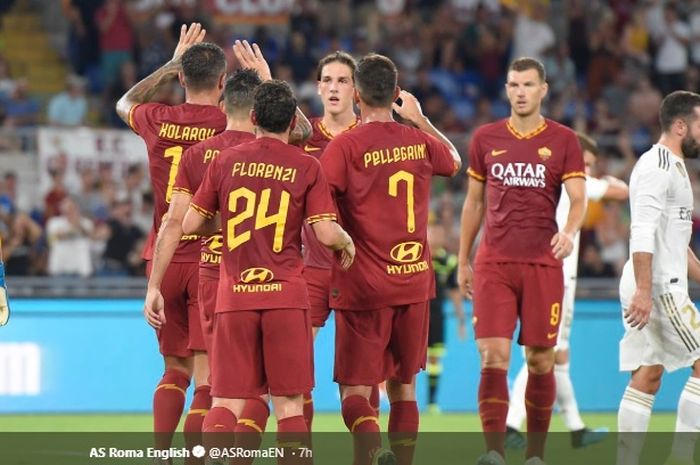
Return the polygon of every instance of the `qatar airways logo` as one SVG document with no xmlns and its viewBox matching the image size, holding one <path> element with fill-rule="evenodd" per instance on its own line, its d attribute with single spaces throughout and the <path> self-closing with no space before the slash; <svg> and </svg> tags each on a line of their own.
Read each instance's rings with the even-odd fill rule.
<svg viewBox="0 0 700 465">
<path fill-rule="evenodd" d="M 506 163 L 494 163 L 491 167 L 491 175 L 502 182 L 504 186 L 546 188 L 545 176 L 546 172 L 546 166 L 542 164 L 534 164 L 522 162 L 510 162 Z"/>
</svg>

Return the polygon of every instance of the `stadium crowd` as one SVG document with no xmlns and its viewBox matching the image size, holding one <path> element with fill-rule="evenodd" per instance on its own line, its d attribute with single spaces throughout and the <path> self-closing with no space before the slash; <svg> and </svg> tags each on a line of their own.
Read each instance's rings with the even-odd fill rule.
<svg viewBox="0 0 700 465">
<path fill-rule="evenodd" d="M 593 1 L 574 0 L 566 2 L 491 0 L 319 1 L 297 0 L 288 23 L 265 26 L 227 25 L 214 22 L 203 2 L 191 0 L 63 0 L 68 48 L 64 54 L 72 72 L 63 91 L 40 104 L 23 77 L 15 74 L 0 56 L 0 103 L 3 127 L 7 130 L 41 124 L 127 128 L 114 112 L 115 100 L 140 79 L 169 59 L 181 24 L 198 20 L 208 29 L 207 39 L 219 43 L 228 53 L 230 71 L 236 66 L 231 47 L 236 38 L 246 38 L 259 43 L 274 75 L 291 83 L 305 113 L 311 117 L 321 112 L 316 86 L 316 61 L 331 50 L 346 50 L 358 57 L 374 50 L 393 58 L 399 68 L 400 85 L 418 97 L 427 116 L 455 141 L 465 160 L 470 131 L 482 124 L 507 115 L 510 109 L 503 93 L 505 72 L 511 57 L 527 55 L 544 61 L 550 86 L 545 115 L 594 137 L 603 149 L 595 173 L 598 177 L 609 174 L 626 180 L 637 157 L 658 135 L 657 111 L 663 95 L 675 89 L 700 90 L 700 1 L 629 0 Z M 0 179 L 0 228 L 9 275 L 76 274 L 139 275 L 144 272 L 139 257 L 145 231 L 150 227 L 151 196 L 143 167 L 134 165 L 124 179 L 114 179 L 108 167 L 86 168 L 80 173 L 81 189 L 75 192 L 65 186 L 63 166 L 51 167 L 52 188 L 44 194 L 44 205 L 22 205 L 17 187 L 17 173 L 7 170 Z M 624 203 L 591 203 L 582 235 L 580 276 L 617 277 L 627 257 L 628 209 Z M 447 247 L 453 251 L 457 248 L 458 209 L 466 192 L 464 174 L 436 186 L 435 217 L 448 228 Z M 158 99 L 175 104 L 183 100 L 183 91 L 176 82 Z M 67 242 L 86 253 L 61 257 L 60 248 Z M 689 164 L 692 183 L 700 177 L 697 165 Z"/>
</svg>

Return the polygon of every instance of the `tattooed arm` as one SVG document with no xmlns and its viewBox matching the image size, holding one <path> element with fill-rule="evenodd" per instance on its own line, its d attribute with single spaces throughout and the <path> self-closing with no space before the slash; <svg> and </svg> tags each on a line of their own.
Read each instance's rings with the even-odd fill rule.
<svg viewBox="0 0 700 465">
<path fill-rule="evenodd" d="M 128 90 L 118 101 L 116 105 L 116 112 L 123 121 L 129 125 L 129 115 L 134 105 L 145 103 L 149 102 L 158 91 L 172 79 L 181 69 L 181 55 L 192 45 L 202 41 L 206 32 L 199 23 L 192 23 L 189 28 L 182 24 L 179 42 L 174 52 L 172 59 Z"/>
</svg>

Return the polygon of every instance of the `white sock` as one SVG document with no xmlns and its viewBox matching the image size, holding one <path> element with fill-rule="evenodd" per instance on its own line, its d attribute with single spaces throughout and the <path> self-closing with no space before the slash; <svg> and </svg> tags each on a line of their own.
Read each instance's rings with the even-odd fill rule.
<svg viewBox="0 0 700 465">
<path fill-rule="evenodd" d="M 685 463 L 693 463 L 693 458 L 695 446 L 700 430 L 700 379 L 690 376 L 680 396 L 678 407 L 675 433 L 671 452 L 671 456 Z"/>
<path fill-rule="evenodd" d="M 564 364 L 555 364 L 554 371 L 556 382 L 556 403 L 558 406 L 564 422 L 569 431 L 575 431 L 583 429 L 585 425 L 580 415 L 572 383 L 569 372 L 569 363 Z"/>
<path fill-rule="evenodd" d="M 525 391 L 527 382 L 528 374 L 527 364 L 524 362 L 515 379 L 511 390 L 509 408 L 506 422 L 506 426 L 520 430 L 526 418 L 525 397 Z"/>
<path fill-rule="evenodd" d="M 628 386 L 625 390 L 618 411 L 618 432 L 617 465 L 638 465 L 640 454 L 644 443 L 645 433 L 647 431 L 655 396 L 653 395 L 644 393 Z"/>
</svg>

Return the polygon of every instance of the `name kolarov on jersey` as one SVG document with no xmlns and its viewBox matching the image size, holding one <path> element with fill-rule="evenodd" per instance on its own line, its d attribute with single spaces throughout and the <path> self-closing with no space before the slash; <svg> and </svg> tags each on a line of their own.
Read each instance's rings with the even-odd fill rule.
<svg viewBox="0 0 700 465">
<path fill-rule="evenodd" d="M 502 182 L 504 186 L 529 187 L 546 188 L 546 165 L 538 163 L 536 164 L 521 162 L 510 162 L 508 163 L 494 163 L 491 167 L 491 175 Z"/>
</svg>

